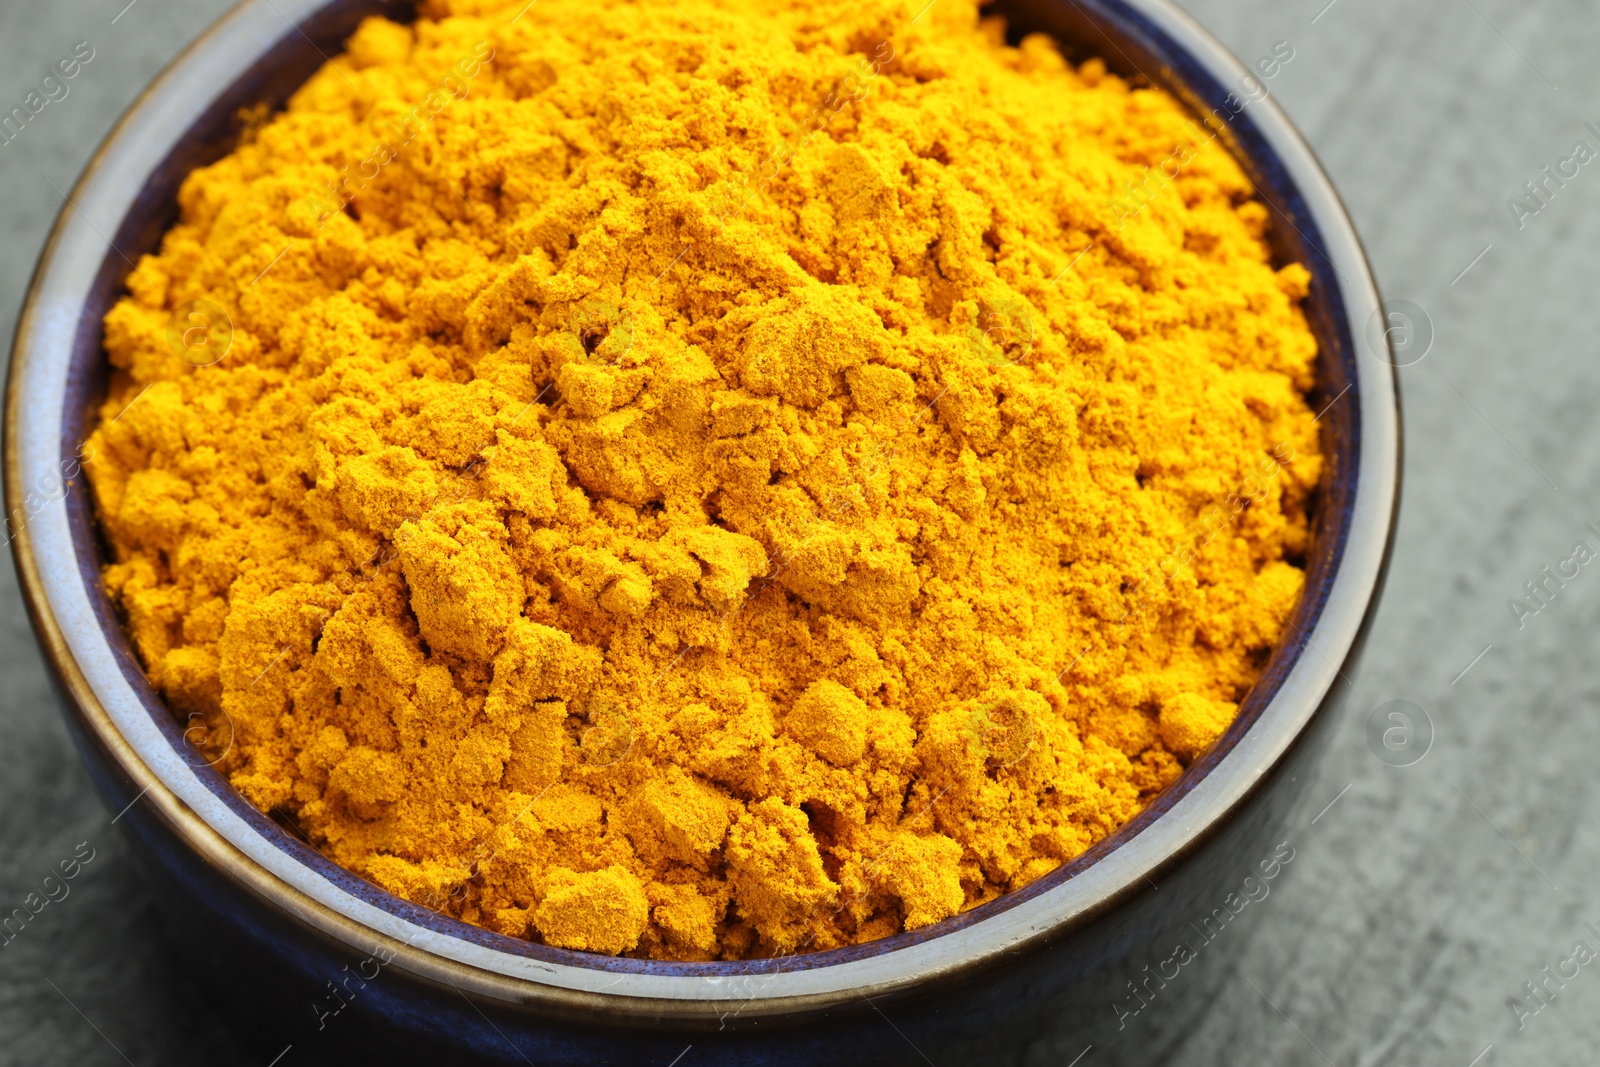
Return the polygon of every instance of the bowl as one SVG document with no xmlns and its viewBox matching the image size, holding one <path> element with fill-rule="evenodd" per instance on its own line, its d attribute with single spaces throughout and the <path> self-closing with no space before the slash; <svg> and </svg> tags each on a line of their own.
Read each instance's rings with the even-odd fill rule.
<svg viewBox="0 0 1600 1067">
<path fill-rule="evenodd" d="M 406 6 L 376 0 L 246 0 L 193 44 L 135 103 L 89 164 L 61 211 L 20 318 L 8 383 L 4 453 L 9 532 L 31 618 L 76 741 L 108 805 L 155 880 L 175 937 L 200 979 L 271 1054 L 282 1044 L 303 1062 L 325 1056 L 544 1065 L 626 1061 L 672 1064 L 916 1062 L 1018 1059 L 1028 1048 L 1133 1058 L 1204 1005 L 1204 978 L 1186 978 L 1179 942 L 1200 953 L 1231 913 L 1246 878 L 1264 886 L 1293 860 L 1297 805 L 1343 694 L 1383 581 L 1397 501 L 1401 433 L 1386 314 L 1352 225 L 1317 161 L 1270 96 L 1267 66 L 1252 72 L 1167 0 L 1013 0 L 996 5 L 1016 28 L 1052 32 L 1075 59 L 1097 53 L 1113 70 L 1169 88 L 1226 141 L 1272 209 L 1274 254 L 1311 269 L 1307 315 L 1320 344 L 1317 391 L 1326 463 L 1305 592 L 1262 676 L 1227 733 L 1141 814 L 1094 848 L 1028 887 L 923 929 L 848 948 L 769 960 L 692 964 L 597 956 L 510 939 L 400 900 L 340 868 L 244 801 L 211 765 L 145 679 L 98 578 L 103 552 L 77 456 L 107 387 L 101 323 L 138 255 L 154 249 L 177 215 L 175 192 L 184 175 L 232 148 L 243 106 L 284 101 L 369 13 L 408 18 Z"/>
</svg>

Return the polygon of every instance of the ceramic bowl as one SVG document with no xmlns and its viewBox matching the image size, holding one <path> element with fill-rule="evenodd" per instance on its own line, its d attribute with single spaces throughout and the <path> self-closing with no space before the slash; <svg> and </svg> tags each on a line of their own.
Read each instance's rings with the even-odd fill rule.
<svg viewBox="0 0 1600 1067">
<path fill-rule="evenodd" d="M 63 207 L 20 318 L 8 386 L 4 454 L 10 536 L 37 637 L 58 681 L 61 703 L 99 788 L 150 869 L 198 972 L 272 1055 L 279 1040 L 303 1063 L 325 1054 L 492 1063 L 718 1063 L 1006 1062 L 1028 1049 L 1096 1048 L 1094 1064 L 1133 1047 L 1157 1004 L 1169 1030 L 1202 983 L 1179 976 L 1149 984 L 1150 965 L 1168 975 L 1173 948 L 1294 835 L 1289 823 L 1381 587 L 1397 500 L 1400 443 L 1396 385 L 1378 294 L 1354 230 L 1322 169 L 1269 95 L 1272 81 L 1242 64 L 1168 0 L 1023 0 L 999 5 L 1018 27 L 1053 32 L 1074 55 L 1100 54 L 1114 70 L 1164 86 L 1212 121 L 1272 208 L 1275 254 L 1305 264 L 1315 276 L 1306 308 L 1321 345 L 1318 396 L 1327 462 L 1306 591 L 1262 677 L 1224 737 L 1141 815 L 1090 851 L 1026 888 L 933 926 L 854 947 L 774 960 L 695 964 L 601 957 L 510 939 L 404 902 L 338 867 L 243 801 L 185 738 L 185 728 L 146 682 L 98 578 L 104 552 L 75 456 L 107 386 L 101 323 L 137 256 L 153 249 L 176 216 L 175 191 L 186 173 L 230 150 L 242 106 L 282 102 L 369 13 L 408 18 L 405 7 L 369 0 L 247 0 L 199 39 L 137 101 L 93 159 Z"/>
</svg>

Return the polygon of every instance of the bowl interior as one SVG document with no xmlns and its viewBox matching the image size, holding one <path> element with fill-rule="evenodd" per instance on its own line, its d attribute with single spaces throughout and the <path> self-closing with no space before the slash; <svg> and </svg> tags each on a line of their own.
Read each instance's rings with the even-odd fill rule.
<svg viewBox="0 0 1600 1067">
<path fill-rule="evenodd" d="M 1310 204 L 1255 119 L 1274 105 L 1259 100 L 1236 112 L 1228 101 L 1246 99 L 1247 87 L 1224 78 L 1172 34 L 1175 15 L 1155 19 L 1165 0 L 1004 0 L 995 7 L 1011 20 L 1014 39 L 1022 30 L 1050 31 L 1076 57 L 1099 54 L 1115 71 L 1166 87 L 1198 113 L 1227 116 L 1211 121 L 1273 210 L 1272 241 L 1280 262 L 1299 261 L 1314 275 L 1306 310 L 1320 346 L 1316 407 L 1329 406 L 1321 421 L 1326 473 L 1316 501 L 1316 533 L 1304 592 L 1263 675 L 1221 740 L 1139 816 L 1092 849 L 1026 888 L 932 926 L 871 943 L 784 959 L 713 963 L 683 963 L 604 957 L 553 948 L 492 933 L 404 901 L 347 872 L 246 803 L 184 738 L 184 728 L 143 676 L 99 578 L 104 551 L 87 493 L 69 493 L 64 504 L 75 558 L 99 629 L 119 655 L 122 673 L 165 740 L 220 802 L 285 853 L 353 896 L 408 922 L 500 953 L 600 971 L 700 977 L 808 970 L 890 953 L 968 928 L 1066 885 L 1111 852 L 1131 846 L 1220 765 L 1260 719 L 1303 654 L 1333 589 L 1352 529 L 1362 457 L 1363 388 L 1372 389 L 1374 366 L 1359 367 L 1344 283 Z M 170 151 L 132 179 L 140 185 L 75 316 L 65 403 L 60 410 L 60 459 L 68 463 L 91 429 L 109 377 L 102 336 L 102 317 L 122 294 L 131 262 L 155 248 L 177 216 L 176 192 L 186 173 L 227 153 L 238 138 L 240 109 L 264 102 L 276 108 L 330 55 L 336 54 L 360 18 L 373 13 L 409 18 L 408 5 L 377 0 L 333 0 L 284 33 L 266 54 L 221 90 Z M 1168 858 L 1193 842 L 1163 842 Z"/>
</svg>

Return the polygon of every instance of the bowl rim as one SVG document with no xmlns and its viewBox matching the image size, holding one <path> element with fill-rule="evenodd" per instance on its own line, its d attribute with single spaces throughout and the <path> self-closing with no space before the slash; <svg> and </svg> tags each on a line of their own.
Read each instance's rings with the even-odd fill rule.
<svg viewBox="0 0 1600 1067">
<path fill-rule="evenodd" d="M 199 855 L 255 897 L 360 952 L 381 952 L 415 975 L 491 998 L 629 1017 L 666 1015 L 755 1019 L 826 1007 L 944 980 L 1052 940 L 1144 891 L 1145 882 L 1208 838 L 1273 774 L 1333 691 L 1377 601 L 1396 517 L 1400 452 L 1397 386 L 1385 334 L 1370 330 L 1382 304 L 1354 226 L 1314 156 L 1270 94 L 1231 119 L 1265 144 L 1306 206 L 1305 224 L 1322 238 L 1314 245 L 1340 280 L 1334 287 L 1347 333 L 1358 453 L 1346 532 L 1330 584 L 1297 651 L 1272 693 L 1250 722 L 1237 724 L 1207 770 L 1179 796 L 1159 803 L 1075 862 L 1082 869 L 1041 891 L 1005 894 L 1006 906 L 973 920 L 865 946 L 770 961 L 671 966 L 577 953 L 515 951 L 456 919 L 439 922 L 427 910 L 389 896 L 354 876 L 318 871 L 314 859 L 267 838 L 200 780 L 202 767 L 149 718 L 95 602 L 96 575 L 80 565 L 69 505 L 79 493 L 44 500 L 25 487 L 43 485 L 62 457 L 62 411 L 72 370 L 51 353 L 70 352 L 90 290 L 92 269 L 120 253 L 105 233 L 117 234 L 140 185 L 211 100 L 196 87 L 230 85 L 227 73 L 257 62 L 332 0 L 244 0 L 186 49 L 141 95 L 112 130 L 67 198 L 36 270 L 19 320 L 7 386 L 4 455 L 7 516 L 24 515 L 11 541 L 24 596 L 41 646 L 81 724 L 156 815 Z M 1171 0 L 1094 0 L 1090 7 L 1123 11 L 1224 87 L 1253 74 Z"/>
</svg>

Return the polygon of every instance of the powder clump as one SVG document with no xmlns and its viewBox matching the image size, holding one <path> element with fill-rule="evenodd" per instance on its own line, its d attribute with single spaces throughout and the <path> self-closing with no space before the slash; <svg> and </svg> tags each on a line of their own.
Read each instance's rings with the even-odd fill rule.
<svg viewBox="0 0 1600 1067">
<path fill-rule="evenodd" d="M 1042 877 L 1123 825 L 1227 729 L 1299 596 L 1320 456 L 1310 407 L 1316 346 L 1299 306 L 1310 275 L 1271 261 L 1268 212 L 1219 140 L 1166 94 L 1063 57 L 1037 35 L 1013 47 L 971 1 L 832 3 L 690 1 L 653 4 L 428 0 L 411 26 L 370 18 L 279 115 L 257 116 L 236 151 L 186 179 L 177 223 L 105 320 L 114 378 L 88 469 L 114 559 L 104 575 L 150 677 L 244 796 L 340 863 L 393 892 L 492 930 L 566 949 L 682 960 L 732 959 L 839 947 L 929 925 Z M 212 359 L 213 319 L 192 319 L 197 300 L 227 316 L 228 348 Z"/>
</svg>

